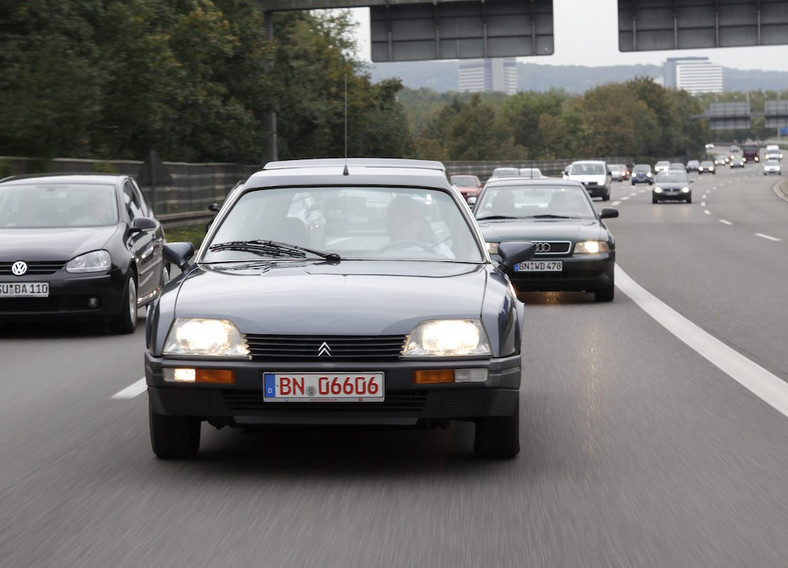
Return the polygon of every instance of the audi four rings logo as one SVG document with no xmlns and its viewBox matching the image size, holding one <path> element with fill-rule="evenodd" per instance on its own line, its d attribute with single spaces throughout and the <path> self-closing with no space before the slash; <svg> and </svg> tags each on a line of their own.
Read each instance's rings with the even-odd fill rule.
<svg viewBox="0 0 788 568">
<path fill-rule="evenodd" d="M 318 352 L 318 357 L 327 356 L 327 357 L 331 357 L 331 349 L 329 345 L 324 341 L 319 347 Z"/>
<path fill-rule="evenodd" d="M 545 253 L 550 252 L 551 248 L 551 244 L 546 242 L 535 242 L 536 252 L 539 253 Z"/>
<path fill-rule="evenodd" d="M 23 261 L 14 262 L 11 268 L 13 274 L 17 276 L 21 276 L 25 274 L 28 269 L 28 265 Z"/>
</svg>

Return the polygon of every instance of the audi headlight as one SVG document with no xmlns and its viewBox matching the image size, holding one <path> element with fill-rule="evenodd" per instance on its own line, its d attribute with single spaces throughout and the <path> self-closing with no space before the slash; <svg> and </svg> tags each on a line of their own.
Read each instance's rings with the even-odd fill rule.
<svg viewBox="0 0 788 568">
<path fill-rule="evenodd" d="M 574 254 L 596 254 L 609 252 L 609 246 L 607 242 L 603 241 L 584 241 L 582 242 L 577 242 L 574 247 Z"/>
<path fill-rule="evenodd" d="M 433 320 L 421 322 L 411 331 L 403 351 L 403 357 L 449 357 L 472 356 L 489 356 L 492 352 L 488 338 L 481 321 L 476 319 L 465 319 L 463 320 Z"/>
<path fill-rule="evenodd" d="M 490 254 L 498 254 L 499 244 L 500 243 L 494 242 L 487 242 L 486 245 L 487 245 L 487 249 Z"/>
<path fill-rule="evenodd" d="M 109 252 L 105 250 L 97 250 L 77 256 L 66 264 L 66 271 L 70 273 L 83 273 L 107 271 L 111 269 L 111 258 Z"/>
<path fill-rule="evenodd" d="M 218 357 L 249 357 L 249 350 L 242 336 L 234 324 L 228 320 L 193 318 L 176 318 L 172 325 L 165 341 L 163 355 L 172 355 Z"/>
</svg>

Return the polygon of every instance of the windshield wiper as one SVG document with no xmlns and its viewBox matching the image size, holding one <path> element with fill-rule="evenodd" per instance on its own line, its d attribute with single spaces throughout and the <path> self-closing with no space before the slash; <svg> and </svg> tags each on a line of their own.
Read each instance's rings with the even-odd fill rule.
<svg viewBox="0 0 788 568">
<path fill-rule="evenodd" d="M 315 255 L 330 261 L 337 261 L 342 260 L 337 253 L 320 251 L 296 245 L 269 240 L 256 240 L 232 241 L 214 244 L 209 247 L 208 251 L 215 252 L 229 250 L 249 252 L 262 256 L 268 256 L 277 258 L 288 257 L 306 258 L 306 253 Z"/>
<path fill-rule="evenodd" d="M 579 217 L 550 214 L 541 214 L 537 215 L 531 215 L 526 218 L 547 219 L 571 219 Z"/>
<path fill-rule="evenodd" d="M 509 219 L 516 219 L 521 218 L 516 216 L 494 215 L 490 215 L 492 216 L 478 217 L 477 220 L 488 220 Z"/>
</svg>

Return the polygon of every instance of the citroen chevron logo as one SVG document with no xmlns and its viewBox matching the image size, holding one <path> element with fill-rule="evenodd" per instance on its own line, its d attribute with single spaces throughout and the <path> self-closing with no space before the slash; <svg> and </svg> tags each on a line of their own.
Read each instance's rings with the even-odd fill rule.
<svg viewBox="0 0 788 568">
<path fill-rule="evenodd" d="M 318 350 L 318 357 L 327 356 L 327 357 L 331 357 L 331 349 L 329 345 L 324 341 L 320 346 Z"/>
</svg>

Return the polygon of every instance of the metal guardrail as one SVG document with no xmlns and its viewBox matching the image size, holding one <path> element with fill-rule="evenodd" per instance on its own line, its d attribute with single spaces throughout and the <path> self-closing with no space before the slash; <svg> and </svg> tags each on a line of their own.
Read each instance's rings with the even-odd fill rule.
<svg viewBox="0 0 788 568">
<path fill-rule="evenodd" d="M 180 227 L 205 224 L 214 218 L 217 213 L 207 210 L 205 211 L 187 212 L 156 215 L 165 230 L 173 228 Z"/>
</svg>

